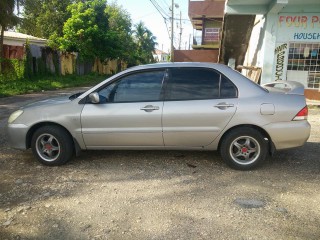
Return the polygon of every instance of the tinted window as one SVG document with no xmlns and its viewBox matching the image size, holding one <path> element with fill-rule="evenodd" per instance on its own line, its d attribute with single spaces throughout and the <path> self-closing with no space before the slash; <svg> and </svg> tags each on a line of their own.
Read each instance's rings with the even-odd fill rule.
<svg viewBox="0 0 320 240">
<path fill-rule="evenodd" d="M 219 91 L 220 75 L 216 72 L 209 69 L 199 68 L 176 68 L 171 70 L 170 78 L 167 86 L 166 95 L 166 100 L 197 100 L 206 99 L 219 98 Z"/>
<path fill-rule="evenodd" d="M 228 79 L 226 77 L 222 76 L 221 80 L 220 91 L 220 98 L 236 98 L 237 96 L 237 89 L 233 83 Z"/>
<path fill-rule="evenodd" d="M 145 72 L 137 73 L 126 76 L 115 82 L 109 85 L 105 88 L 99 91 L 99 96 L 107 102 L 119 103 L 120 102 L 131 102 L 152 101 L 156 101 L 160 100 L 160 97 L 164 73 L 163 71 L 155 71 L 151 72 Z"/>
</svg>

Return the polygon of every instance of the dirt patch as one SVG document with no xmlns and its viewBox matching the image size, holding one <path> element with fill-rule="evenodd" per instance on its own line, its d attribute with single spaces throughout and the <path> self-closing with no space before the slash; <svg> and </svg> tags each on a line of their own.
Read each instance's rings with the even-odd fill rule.
<svg viewBox="0 0 320 240">
<path fill-rule="evenodd" d="M 8 148 L 4 127 L 9 112 L 18 107 L 23 102 L 13 103 L 1 103 L 2 114 L 0 136 L 0 239 L 320 239 L 320 194 L 319 190 L 320 176 L 320 111 L 317 107 L 310 109 L 310 122 L 312 126 L 312 134 L 306 145 L 300 148 L 278 152 L 257 170 L 244 172 L 232 170 L 223 163 L 218 153 L 214 152 L 168 151 L 88 151 L 66 165 L 59 167 L 46 167 L 37 163 L 30 151 L 19 151 Z M 27 100 L 39 99 L 45 96 L 35 96 Z M 12 104 L 10 108 L 3 109 L 7 104 Z"/>
</svg>

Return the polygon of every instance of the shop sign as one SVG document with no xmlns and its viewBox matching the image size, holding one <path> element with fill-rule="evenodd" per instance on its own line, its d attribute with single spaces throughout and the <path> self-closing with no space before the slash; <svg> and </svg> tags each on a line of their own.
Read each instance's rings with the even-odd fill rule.
<svg viewBox="0 0 320 240">
<path fill-rule="evenodd" d="M 294 41 L 299 42 L 299 41 L 308 42 L 316 42 L 320 41 L 320 17 L 319 13 L 311 14 L 305 14 L 298 15 L 300 14 L 280 15 L 278 17 L 278 28 L 277 41 L 280 42 Z"/>
<path fill-rule="evenodd" d="M 313 16 L 309 15 L 280 15 L 278 21 L 278 23 L 279 27 L 283 27 L 292 28 L 290 27 L 299 28 L 305 28 L 303 29 L 310 28 L 320 28 L 320 16 L 314 15 Z"/>
<path fill-rule="evenodd" d="M 318 33 L 312 32 L 314 33 L 301 33 L 297 32 L 295 33 L 294 34 L 294 40 L 320 40 L 320 32 Z"/>
<path fill-rule="evenodd" d="M 275 54 L 274 75 L 274 79 L 272 80 L 285 80 L 286 67 L 288 51 L 288 44 L 286 43 L 278 43 L 276 47 L 274 52 Z"/>
<path fill-rule="evenodd" d="M 219 34 L 220 28 L 205 28 L 205 32 L 204 41 L 211 42 L 219 41 Z"/>
</svg>

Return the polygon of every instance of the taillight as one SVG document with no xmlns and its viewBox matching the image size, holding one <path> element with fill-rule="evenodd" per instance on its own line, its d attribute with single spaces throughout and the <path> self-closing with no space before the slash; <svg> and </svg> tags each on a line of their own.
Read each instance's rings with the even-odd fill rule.
<svg viewBox="0 0 320 240">
<path fill-rule="evenodd" d="M 301 120 L 307 120 L 308 116 L 308 108 L 306 105 L 304 108 L 299 111 L 293 119 L 294 121 Z"/>
</svg>

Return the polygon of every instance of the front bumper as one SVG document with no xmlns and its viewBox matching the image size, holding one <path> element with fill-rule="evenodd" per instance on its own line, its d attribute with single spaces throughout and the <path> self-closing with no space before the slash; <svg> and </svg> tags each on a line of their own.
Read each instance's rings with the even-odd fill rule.
<svg viewBox="0 0 320 240">
<path fill-rule="evenodd" d="M 26 137 L 29 127 L 23 124 L 16 124 L 12 123 L 14 124 L 9 124 L 7 125 L 7 129 L 8 139 L 10 147 L 23 150 L 27 149 L 26 138 Z"/>
<path fill-rule="evenodd" d="M 311 127 L 308 121 L 304 120 L 306 121 L 298 121 L 284 122 L 268 124 L 269 125 L 264 126 L 265 129 L 269 134 L 277 150 L 284 149 L 292 148 L 302 146 L 308 139 L 310 135 Z"/>
</svg>

